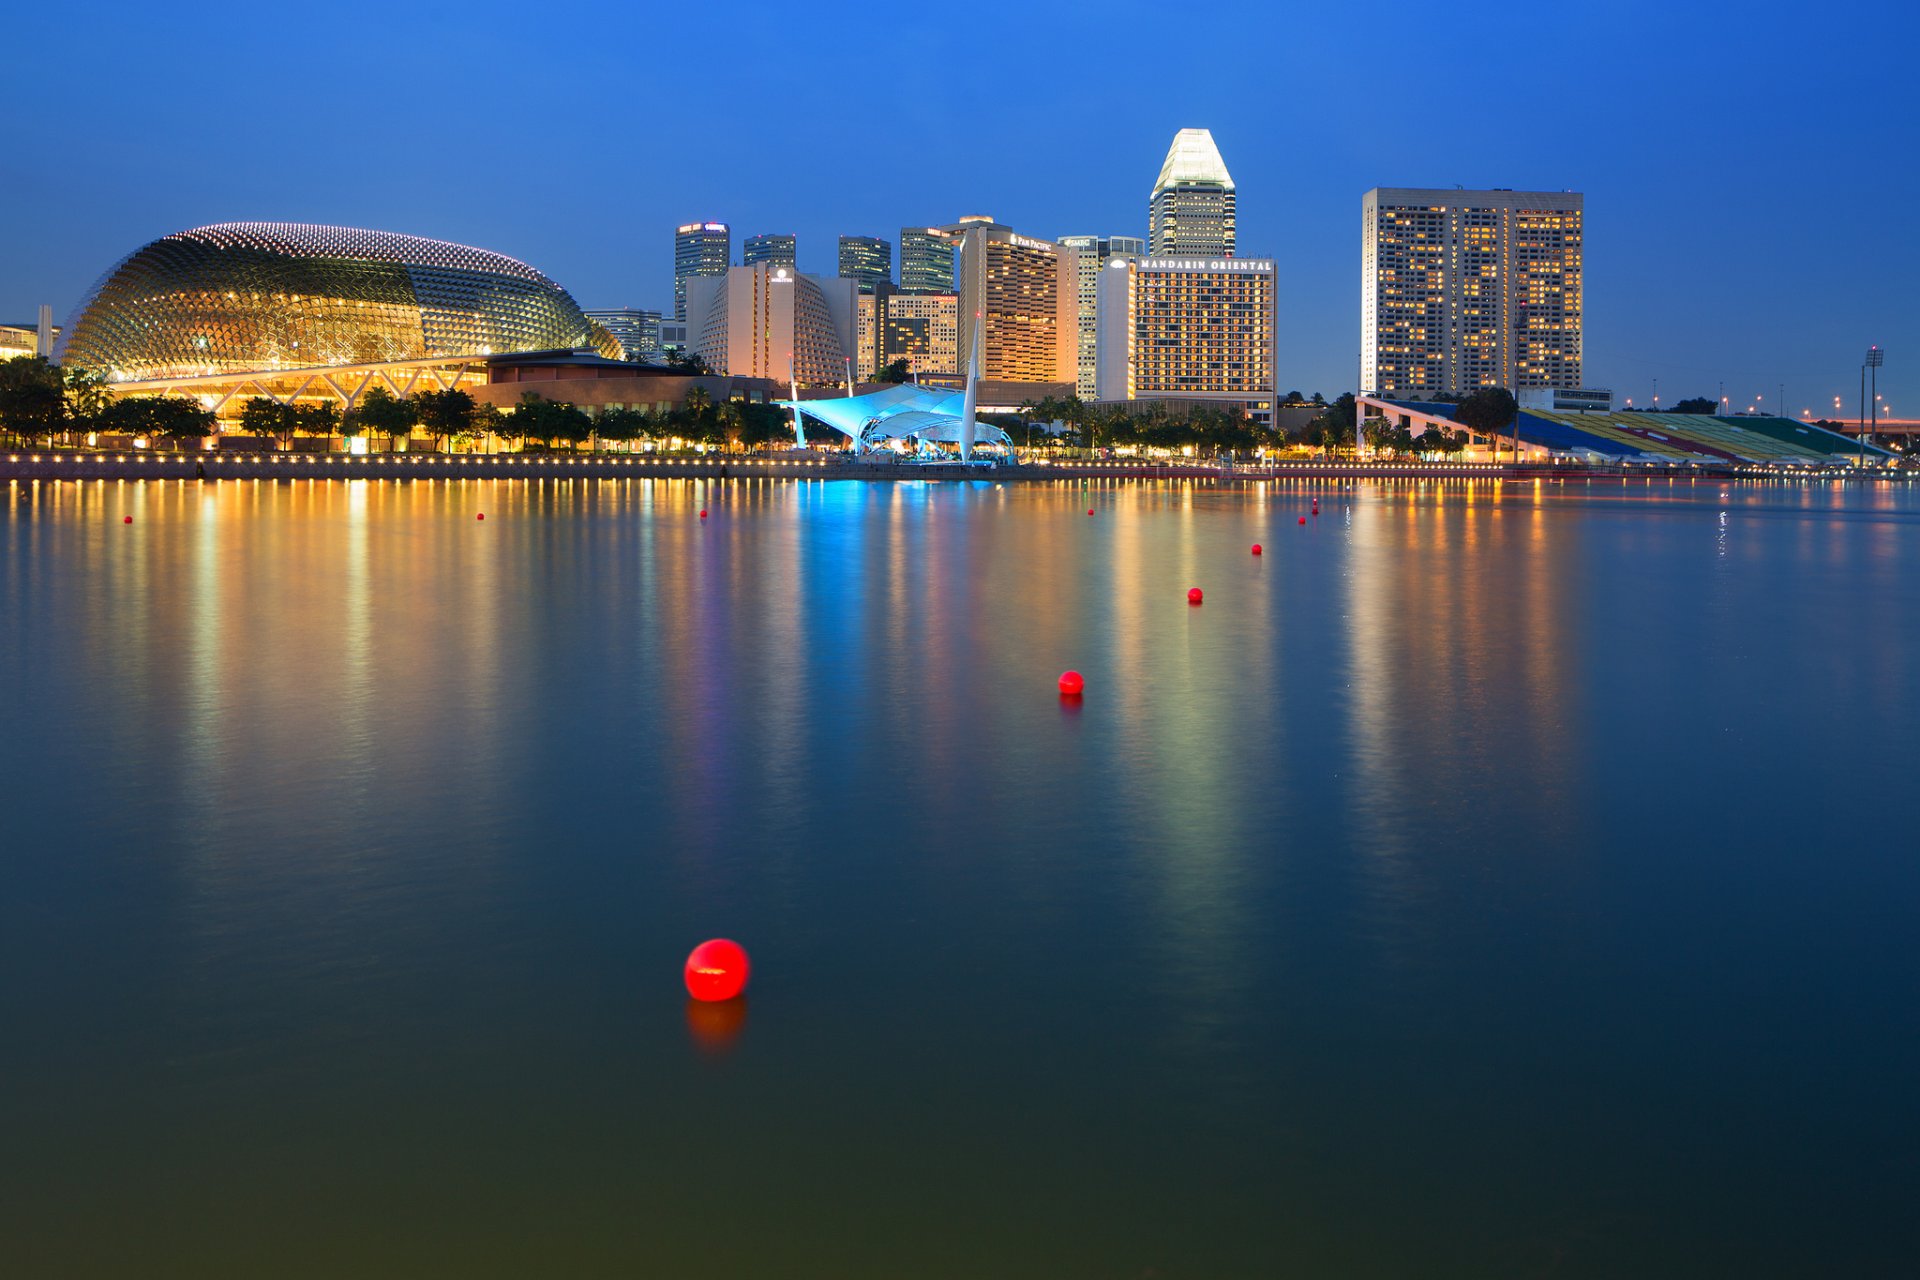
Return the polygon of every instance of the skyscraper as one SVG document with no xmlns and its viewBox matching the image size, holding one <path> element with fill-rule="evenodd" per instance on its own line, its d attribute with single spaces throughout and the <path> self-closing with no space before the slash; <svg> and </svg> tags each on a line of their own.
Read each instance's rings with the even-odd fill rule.
<svg viewBox="0 0 1920 1280">
<path fill-rule="evenodd" d="M 971 332 L 976 315 L 981 321 L 983 338 L 981 380 L 1078 385 L 1078 352 L 1077 253 L 1064 245 L 1016 234 L 1011 228 L 983 219 L 972 219 L 947 230 L 960 234 L 959 319 L 963 333 L 959 374 L 969 374 Z"/>
<path fill-rule="evenodd" d="M 734 268 L 718 278 L 698 278 L 689 284 L 688 344 L 715 372 L 816 386 L 841 386 L 856 337 L 858 291 L 851 281 L 802 275 L 786 264 L 765 263 Z"/>
<path fill-rule="evenodd" d="M 842 235 L 838 240 L 838 276 L 856 280 L 862 293 L 872 293 L 876 285 L 892 282 L 892 243 L 875 237 Z"/>
<path fill-rule="evenodd" d="M 1361 391 L 1370 394 L 1423 398 L 1438 394 L 1464 394 L 1481 387 L 1578 389 L 1581 385 L 1583 328 L 1583 197 L 1580 193 L 1375 188 L 1363 197 Z"/>
<path fill-rule="evenodd" d="M 797 267 L 797 237 L 790 233 L 770 233 L 748 237 L 743 244 L 742 265 L 751 266 L 767 263 L 782 264 L 792 267 Z"/>
<path fill-rule="evenodd" d="M 946 293 L 955 291 L 956 253 L 956 239 L 943 229 L 934 227 L 902 227 L 900 235 L 900 288 L 907 293 Z"/>
<path fill-rule="evenodd" d="M 1146 256 L 1112 258 L 1100 274 L 1098 400 L 1194 400 L 1237 404 L 1257 422 L 1271 426 L 1276 402 L 1277 312 L 1275 260 L 1268 258 Z"/>
<path fill-rule="evenodd" d="M 1182 129 L 1176 134 L 1151 193 L 1149 205 L 1149 251 L 1155 254 L 1231 256 L 1236 250 L 1236 199 L 1234 183 L 1208 129 Z"/>
<path fill-rule="evenodd" d="M 621 346 L 623 359 L 633 362 L 652 363 L 661 357 L 661 316 L 659 312 L 639 309 L 587 309 L 582 312 L 588 319 L 597 322 L 610 333 Z"/>
<path fill-rule="evenodd" d="M 1078 256 L 1077 305 L 1078 311 L 1079 374 L 1076 395 L 1083 400 L 1093 400 L 1097 394 L 1096 379 L 1097 286 L 1101 271 L 1111 258 L 1136 256 L 1146 253 L 1145 241 L 1138 237 L 1073 235 L 1059 237 L 1059 243 L 1074 249 Z"/>
<path fill-rule="evenodd" d="M 702 222 L 683 225 L 676 229 L 675 250 L 674 316 L 676 321 L 686 321 L 687 280 L 693 277 L 724 275 L 730 265 L 731 253 L 730 229 L 726 223 Z"/>
</svg>

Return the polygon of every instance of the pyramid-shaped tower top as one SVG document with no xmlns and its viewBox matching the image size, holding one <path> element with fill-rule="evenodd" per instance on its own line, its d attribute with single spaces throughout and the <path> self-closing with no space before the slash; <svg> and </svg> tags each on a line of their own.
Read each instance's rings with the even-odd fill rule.
<svg viewBox="0 0 1920 1280">
<path fill-rule="evenodd" d="M 1173 185 L 1192 184 L 1215 184 L 1229 191 L 1234 190 L 1234 184 L 1209 130 L 1188 128 L 1177 133 L 1169 150 L 1154 188 L 1156 192 Z"/>
</svg>

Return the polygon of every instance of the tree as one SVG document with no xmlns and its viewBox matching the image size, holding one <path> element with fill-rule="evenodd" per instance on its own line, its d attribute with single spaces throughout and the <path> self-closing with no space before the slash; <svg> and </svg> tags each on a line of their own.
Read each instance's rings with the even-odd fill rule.
<svg viewBox="0 0 1920 1280">
<path fill-rule="evenodd" d="M 313 435 L 329 437 L 342 425 L 342 415 L 336 405 L 330 401 L 322 401 L 302 406 L 289 406 L 299 429 Z"/>
<path fill-rule="evenodd" d="M 66 402 L 60 370 L 41 356 L 19 356 L 0 364 L 0 426 L 18 438 L 29 440 L 40 437 L 50 437 L 66 420 Z"/>
<path fill-rule="evenodd" d="M 121 399 L 110 406 L 101 414 L 100 424 L 104 429 L 139 436 L 177 440 L 205 438 L 213 433 L 216 423 L 215 413 L 193 400 L 163 396 L 143 396 Z"/>
<path fill-rule="evenodd" d="M 1512 394 L 1502 387 L 1483 387 L 1464 397 L 1454 411 L 1454 419 L 1477 434 L 1489 437 L 1493 441 L 1495 461 L 1498 461 L 1500 435 L 1514 425 L 1518 412 L 1518 406 Z M 1515 449 L 1516 461 L 1518 454 L 1518 442 L 1515 436 Z"/>
<path fill-rule="evenodd" d="M 899 384 L 908 382 L 911 377 L 910 361 L 904 357 L 892 361 L 874 373 L 873 380 L 880 383 Z"/>
<path fill-rule="evenodd" d="M 618 442 L 629 442 L 645 434 L 649 424 L 648 416 L 638 409 L 626 408 L 609 408 L 601 411 L 594 419 L 595 432 L 600 439 Z"/>
<path fill-rule="evenodd" d="M 1681 400 L 1668 411 L 1683 414 L 1715 414 L 1718 410 L 1718 403 L 1710 398 L 1700 397 Z"/>
<path fill-rule="evenodd" d="M 78 424 L 93 424 L 112 402 L 113 398 L 104 375 L 78 366 L 63 369 L 67 415 Z"/>
<path fill-rule="evenodd" d="M 397 440 L 410 434 L 420 412 L 416 400 L 396 398 L 384 387 L 376 385 L 367 390 L 360 398 L 351 415 L 358 425 L 369 431 L 388 436 L 390 452 L 397 449 Z"/>
<path fill-rule="evenodd" d="M 417 393 L 411 398 L 416 407 L 417 420 L 435 440 L 437 449 L 447 438 L 462 438 L 471 432 L 475 404 L 470 394 L 458 387 L 441 391 L 430 390 Z"/>
<path fill-rule="evenodd" d="M 239 419 L 239 431 L 250 435 L 275 437 L 280 440 L 283 448 L 287 447 L 298 423 L 297 415 L 289 411 L 290 407 L 267 397 L 252 397 L 243 403 Z"/>
<path fill-rule="evenodd" d="M 505 416 L 496 406 L 489 403 L 482 403 L 475 406 L 472 422 L 472 430 L 483 437 L 489 437 L 503 431 Z"/>
<path fill-rule="evenodd" d="M 682 351 L 670 352 L 667 358 L 667 368 L 688 375 L 711 375 L 713 371 L 701 355 L 697 353 Z"/>
</svg>

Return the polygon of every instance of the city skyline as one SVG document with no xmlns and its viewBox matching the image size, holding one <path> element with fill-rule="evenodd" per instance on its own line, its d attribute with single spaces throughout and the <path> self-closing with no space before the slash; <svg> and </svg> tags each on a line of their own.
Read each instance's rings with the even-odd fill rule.
<svg viewBox="0 0 1920 1280">
<path fill-rule="evenodd" d="M 549 142 L 539 172 L 563 180 L 542 185 L 492 173 L 482 202 L 404 148 L 346 176 L 311 166 L 312 144 L 349 150 L 369 131 L 394 130 L 398 116 L 378 103 L 351 102 L 335 121 L 313 103 L 262 113 L 134 113 L 129 103 L 172 101 L 164 54 L 224 59 L 291 32 L 293 17 L 224 5 L 258 22 L 242 32 L 212 21 L 192 39 L 159 16 L 107 4 L 108 38 L 81 54 L 55 13 L 28 12 L 15 28 L 21 93 L 58 104 L 49 128 L 21 133 L 0 165 L 0 178 L 23 195 L 0 213 L 0 321 L 27 321 L 47 302 L 62 323 L 100 271 L 144 242 L 190 226 L 252 218 L 374 227 L 481 246 L 544 266 L 588 307 L 671 310 L 671 230 L 695 219 L 796 232 L 802 272 L 832 276 L 838 236 L 895 237 L 900 226 L 948 224 L 979 211 L 1038 239 L 1085 232 L 1145 235 L 1145 200 L 1175 130 L 1209 128 L 1239 186 L 1237 253 L 1275 258 L 1281 296 L 1279 373 L 1283 389 L 1337 393 L 1357 381 L 1359 318 L 1355 282 L 1359 198 L 1372 186 L 1582 191 L 1590 212 L 1584 381 L 1638 402 L 1723 393 L 1737 410 L 1759 398 L 1790 413 L 1851 414 L 1859 355 L 1872 342 L 1890 352 L 1878 384 L 1891 411 L 1909 415 L 1920 376 L 1910 298 L 1920 278 L 1914 247 L 1884 229 L 1920 180 L 1896 155 L 1904 111 L 1891 78 L 1866 76 L 1844 105 L 1792 85 L 1790 72 L 1814 79 L 1851 68 L 1850 36 L 1788 20 L 1785 10 L 1721 5 L 1685 14 L 1634 4 L 1604 32 L 1576 32 L 1577 19 L 1536 14 L 1556 34 L 1584 36 L 1582 74 L 1606 85 L 1550 112 L 1503 114 L 1495 141 L 1470 101 L 1449 101 L 1409 131 L 1388 93 L 1358 94 L 1340 60 L 1380 24 L 1413 17 L 1411 5 L 1354 17 L 1316 16 L 1277 99 L 1253 49 L 1211 48 L 1222 74 L 1171 102 L 1114 88 L 1080 95 L 1071 76 L 1036 85 L 1038 100 L 916 104 L 915 130 L 953 137 L 964 113 L 979 144 L 945 146 L 940 166 L 799 154 L 754 130 L 756 104 L 700 95 L 713 110 L 698 147 L 739 163 L 683 164 L 687 144 L 621 140 L 612 177 L 597 133 L 557 138 L 532 126 L 507 125 L 510 143 Z M 543 36 L 540 64 L 504 57 L 494 28 L 511 11 L 481 4 L 469 29 L 444 31 L 445 55 L 417 74 L 423 101 L 477 64 L 496 67 L 500 92 L 537 97 L 581 73 L 641 68 L 664 102 L 693 92 L 694 72 L 651 54 L 646 23 L 615 16 L 595 41 L 559 32 Z M 861 103 L 824 85 L 795 85 L 796 107 L 828 134 L 856 127 Z M 950 48 L 955 75 L 991 68 L 997 49 L 984 37 L 909 15 Z M 780 40 L 813 49 L 853 11 L 834 7 Z M 1475 52 L 1467 32 L 1439 34 L 1423 55 L 1451 67 Z M 1137 46 L 1122 22 L 1078 53 L 1092 64 Z M 308 112 L 317 137 L 295 152 L 265 137 Z M 727 51 L 749 61 L 773 37 L 742 21 Z M 1012 125 L 1050 112 L 1082 132 L 1065 152 L 1054 130 Z M 378 49 L 340 52 L 344 83 L 373 69 Z M 382 29 L 425 30 L 431 19 L 382 13 Z M 1691 49 L 1710 49 L 1719 72 L 1689 70 Z M 72 147 L 74 136 L 114 136 L 105 153 Z M 1731 223 L 1713 210 L 1730 192 L 1744 207 Z M 222 164 L 180 165 L 182 154 L 225 154 Z M 1259 9 L 1230 6 L 1226 17 L 1258 26 Z M 577 174 L 606 192 L 577 197 Z"/>
</svg>

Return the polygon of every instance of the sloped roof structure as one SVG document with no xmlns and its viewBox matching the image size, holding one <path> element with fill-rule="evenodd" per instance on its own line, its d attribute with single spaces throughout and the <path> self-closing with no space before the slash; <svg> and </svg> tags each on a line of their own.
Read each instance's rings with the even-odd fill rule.
<svg viewBox="0 0 1920 1280">
<path fill-rule="evenodd" d="M 850 438 L 857 449 L 874 440 L 914 438 L 944 443 L 961 443 L 965 412 L 963 392 L 904 383 L 862 395 L 829 399 L 778 402 L 784 407 L 794 409 Z M 1006 443 L 1009 439 L 1002 430 L 981 422 L 975 426 L 976 439 L 990 443 Z"/>
<path fill-rule="evenodd" d="M 1229 191 L 1234 190 L 1234 183 L 1209 130 L 1187 128 L 1177 132 L 1164 161 L 1154 188 L 1156 192 L 1170 186 L 1188 184 L 1207 184 L 1218 185 Z"/>
</svg>

